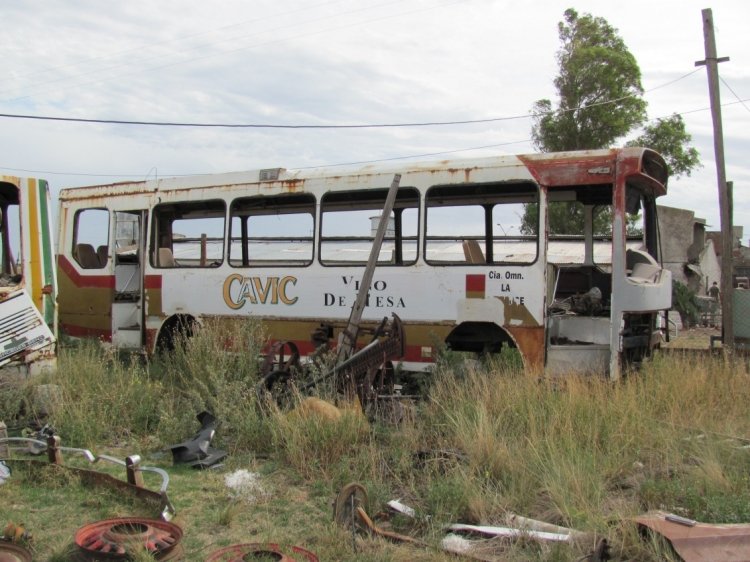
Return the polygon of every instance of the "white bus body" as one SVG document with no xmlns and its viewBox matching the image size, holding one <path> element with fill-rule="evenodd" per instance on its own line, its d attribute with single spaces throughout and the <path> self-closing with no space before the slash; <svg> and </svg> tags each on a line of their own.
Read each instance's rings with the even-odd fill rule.
<svg viewBox="0 0 750 562">
<path fill-rule="evenodd" d="M 640 361 L 659 343 L 658 313 L 671 307 L 671 274 L 658 265 L 655 199 L 666 193 L 666 168 L 660 155 L 643 148 L 626 149 L 514 156 L 358 168 L 293 171 L 277 169 L 74 188 L 60 191 L 59 271 L 61 328 L 72 336 L 94 336 L 121 348 L 153 352 L 177 327 L 207 318 L 260 318 L 274 340 L 292 340 L 305 355 L 315 349 L 310 334 L 325 332 L 333 342 L 347 323 L 374 237 L 373 221 L 378 217 L 394 174 L 401 174 L 400 186 L 362 319 L 374 324 L 394 312 L 404 321 L 407 346 L 404 367 L 421 370 L 435 359 L 435 346 L 445 343 L 453 350 L 494 353 L 504 345 L 518 348 L 528 369 L 553 373 L 576 371 L 601 372 L 617 379 L 625 361 Z M 575 205 L 581 224 L 579 231 L 559 235 L 549 230 L 549 210 L 556 205 Z M 627 218 L 638 213 L 642 221 L 635 239 Z"/>
</svg>

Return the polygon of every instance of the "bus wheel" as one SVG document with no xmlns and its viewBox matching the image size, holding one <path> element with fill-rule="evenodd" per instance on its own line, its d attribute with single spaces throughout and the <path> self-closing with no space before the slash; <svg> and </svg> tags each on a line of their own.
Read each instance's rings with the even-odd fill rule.
<svg viewBox="0 0 750 562">
<path fill-rule="evenodd" d="M 300 364 L 300 353 L 295 343 L 290 341 L 280 341 L 273 344 L 266 354 L 260 373 L 264 376 L 274 371 L 284 371 L 288 373 L 299 370 Z"/>
<path fill-rule="evenodd" d="M 286 370 L 274 370 L 262 376 L 256 386 L 256 393 L 259 406 L 264 413 L 268 413 L 272 403 L 279 407 L 283 408 L 291 404 L 292 398 L 292 376 L 290 372 Z"/>
<path fill-rule="evenodd" d="M 159 333 L 156 346 L 157 352 L 169 352 L 174 351 L 178 344 L 183 344 L 196 333 L 198 326 L 198 322 L 192 316 L 184 315 L 180 315 L 171 317 L 165 321 Z"/>
</svg>

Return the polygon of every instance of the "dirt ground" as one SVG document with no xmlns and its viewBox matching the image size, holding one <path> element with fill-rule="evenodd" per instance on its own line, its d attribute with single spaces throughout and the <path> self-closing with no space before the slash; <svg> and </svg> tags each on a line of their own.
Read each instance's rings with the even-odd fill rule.
<svg viewBox="0 0 750 562">
<path fill-rule="evenodd" d="M 710 336 L 718 336 L 722 333 L 719 328 L 707 327 L 696 327 L 685 330 L 680 330 L 677 336 L 670 334 L 670 342 L 662 344 L 662 347 L 670 349 L 710 349 Z"/>
</svg>

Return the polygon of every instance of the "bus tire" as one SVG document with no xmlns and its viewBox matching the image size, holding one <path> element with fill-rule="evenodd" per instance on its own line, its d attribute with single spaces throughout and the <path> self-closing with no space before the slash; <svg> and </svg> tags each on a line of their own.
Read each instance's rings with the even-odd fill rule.
<svg viewBox="0 0 750 562">
<path fill-rule="evenodd" d="M 198 327 L 198 322 L 192 315 L 176 315 L 167 319 L 163 324 L 158 335 L 156 347 L 157 352 L 169 352 L 174 351 L 179 342 L 184 342 L 195 335 Z"/>
</svg>

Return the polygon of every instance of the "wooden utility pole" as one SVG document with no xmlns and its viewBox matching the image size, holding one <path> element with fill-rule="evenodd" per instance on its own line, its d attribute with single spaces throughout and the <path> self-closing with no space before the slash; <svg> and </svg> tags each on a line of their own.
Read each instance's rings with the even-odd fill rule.
<svg viewBox="0 0 750 562">
<path fill-rule="evenodd" d="M 721 231 L 721 303 L 723 344 L 729 354 L 733 354 L 734 348 L 734 333 L 732 321 L 732 310 L 733 288 L 732 280 L 733 262 L 733 241 L 732 212 L 729 192 L 730 188 L 726 180 L 718 69 L 718 63 L 729 61 L 729 57 L 717 58 L 712 12 L 712 9 L 703 9 L 702 14 L 704 32 L 705 60 L 696 62 L 696 66 L 706 65 L 707 70 L 710 100 L 713 121 L 714 137 L 714 146 L 719 196 Z"/>
</svg>

